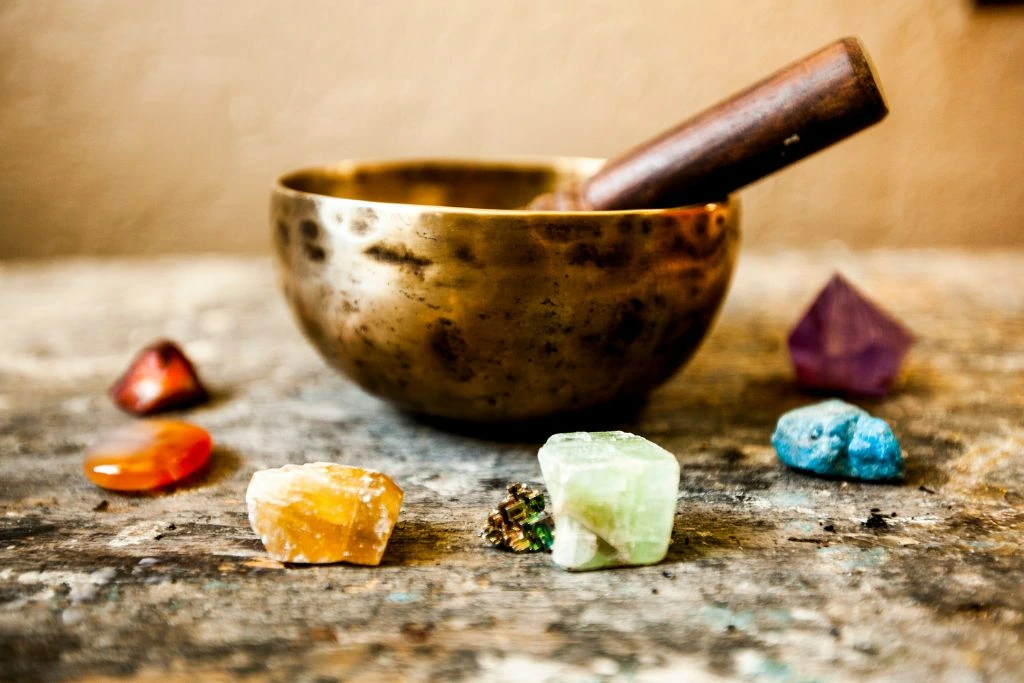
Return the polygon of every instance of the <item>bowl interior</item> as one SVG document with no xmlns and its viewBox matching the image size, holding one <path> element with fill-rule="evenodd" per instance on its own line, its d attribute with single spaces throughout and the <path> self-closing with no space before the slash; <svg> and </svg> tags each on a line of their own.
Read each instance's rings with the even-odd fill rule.
<svg viewBox="0 0 1024 683">
<path fill-rule="evenodd" d="M 479 209 L 507 210 L 521 208 L 539 194 L 553 190 L 559 184 L 589 176 L 600 167 L 601 161 L 596 159 L 579 159 L 558 164 L 536 162 L 500 163 L 431 160 L 375 163 L 343 164 L 334 167 L 300 170 L 283 177 L 280 182 L 283 187 L 298 192 L 364 201 Z"/>
</svg>

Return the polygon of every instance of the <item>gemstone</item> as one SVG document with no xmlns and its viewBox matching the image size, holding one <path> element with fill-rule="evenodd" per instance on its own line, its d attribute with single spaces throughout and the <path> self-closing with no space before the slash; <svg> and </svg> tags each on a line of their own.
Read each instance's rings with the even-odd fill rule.
<svg viewBox="0 0 1024 683">
<path fill-rule="evenodd" d="M 365 565 L 379 565 L 399 514 L 404 493 L 387 475 L 372 470 L 337 464 L 319 462 L 258 471 L 253 476 L 246 492 L 246 502 L 251 526 L 272 558 L 278 561 L 309 564 L 344 562 Z"/>
<path fill-rule="evenodd" d="M 837 272 L 831 279 L 789 335 L 788 346 L 798 383 L 808 388 L 879 397 L 888 392 L 899 371 L 902 361 L 914 342 L 912 334 L 900 323 L 860 293 Z"/>
<path fill-rule="evenodd" d="M 110 396 L 122 410 L 137 415 L 146 415 L 162 411 L 189 407 L 208 400 L 208 393 L 202 384 L 193 365 L 176 344 L 166 340 L 161 340 L 141 350 L 126 371 L 109 390 Z"/>
<path fill-rule="evenodd" d="M 780 418 L 772 438 L 772 443 L 781 461 L 789 467 L 822 475 L 870 481 L 896 480 L 904 474 L 904 464 L 899 443 L 888 424 L 857 407 L 839 400 L 830 400 L 790 411 Z"/>
<path fill-rule="evenodd" d="M 545 513 L 545 500 L 543 494 L 527 487 L 518 481 L 507 485 L 507 496 L 490 514 L 481 535 L 494 546 L 515 552 L 533 552 L 550 549 L 553 541 L 553 521 L 549 515 Z"/>
<path fill-rule="evenodd" d="M 619 431 L 606 432 L 554 434 L 540 450 L 538 457 L 551 502 L 556 527 L 551 559 L 558 565 L 568 570 L 585 570 L 616 566 L 654 564 L 664 559 L 670 542 L 680 476 L 679 464 L 674 455 L 642 437 Z"/>
<path fill-rule="evenodd" d="M 170 485 L 191 475 L 209 462 L 212 446 L 211 436 L 203 429 L 190 423 L 166 420 L 144 420 L 129 425 L 107 434 L 84 455 L 83 468 L 85 476 L 97 486 L 115 491 L 146 491 Z"/>
</svg>

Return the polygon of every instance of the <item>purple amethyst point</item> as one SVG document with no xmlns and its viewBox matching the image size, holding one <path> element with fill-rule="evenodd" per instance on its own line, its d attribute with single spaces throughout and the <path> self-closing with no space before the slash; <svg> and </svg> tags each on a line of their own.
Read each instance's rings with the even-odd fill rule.
<svg viewBox="0 0 1024 683">
<path fill-rule="evenodd" d="M 914 342 L 913 335 L 899 322 L 859 292 L 836 272 L 789 335 L 788 346 L 799 384 L 808 388 L 879 397 L 888 392 L 899 371 L 902 361 Z"/>
</svg>

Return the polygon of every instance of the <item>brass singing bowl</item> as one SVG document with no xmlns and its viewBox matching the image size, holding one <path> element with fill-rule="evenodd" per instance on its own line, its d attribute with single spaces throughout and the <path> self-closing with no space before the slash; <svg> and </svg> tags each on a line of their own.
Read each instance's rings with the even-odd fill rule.
<svg viewBox="0 0 1024 683">
<path fill-rule="evenodd" d="M 508 421 L 578 411 L 617 399 L 642 396 L 672 375 L 694 352 L 711 325 L 727 291 L 739 244 L 739 208 L 735 196 L 713 204 L 666 209 L 593 212 L 548 212 L 517 209 L 537 195 L 596 172 L 602 159 L 555 158 L 529 162 L 439 160 L 384 162 L 351 161 L 293 172 L 279 179 L 273 190 L 271 222 L 284 292 L 304 332 L 327 361 L 372 394 L 413 412 L 461 420 Z"/>
</svg>

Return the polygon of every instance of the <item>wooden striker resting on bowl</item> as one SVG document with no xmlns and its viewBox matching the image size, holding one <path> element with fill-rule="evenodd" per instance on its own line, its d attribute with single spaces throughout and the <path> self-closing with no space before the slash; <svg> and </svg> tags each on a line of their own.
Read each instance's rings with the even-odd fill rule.
<svg viewBox="0 0 1024 683">
<path fill-rule="evenodd" d="M 856 38 L 845 38 L 783 69 L 606 164 L 598 173 L 586 180 L 533 200 L 529 208 L 563 210 L 605 210 L 679 206 L 715 200 L 843 139 L 881 120 L 889 111 L 869 58 Z"/>
<path fill-rule="evenodd" d="M 519 420 L 584 409 L 616 399 L 640 397 L 675 373 L 699 346 L 723 301 L 739 249 L 739 205 L 728 191 L 848 135 L 885 115 L 885 105 L 854 42 L 843 41 L 776 75 L 615 161 L 555 158 L 536 162 L 435 160 L 383 162 L 355 161 L 297 171 L 280 178 L 272 197 L 272 223 L 283 290 L 303 330 L 327 361 L 369 392 L 407 410 L 463 420 Z M 559 187 L 527 210 L 514 210 Z M 602 211 L 551 211 L 562 207 Z"/>
</svg>

